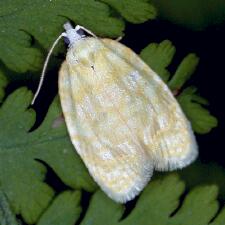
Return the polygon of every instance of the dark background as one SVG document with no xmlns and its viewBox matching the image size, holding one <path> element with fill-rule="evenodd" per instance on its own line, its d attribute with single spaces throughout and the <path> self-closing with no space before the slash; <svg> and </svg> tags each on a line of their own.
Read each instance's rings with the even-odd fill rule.
<svg viewBox="0 0 225 225">
<path fill-rule="evenodd" d="M 224 106 L 225 101 L 224 96 L 225 87 L 224 78 L 225 74 L 224 70 L 225 62 L 225 24 L 209 27 L 203 30 L 197 31 L 190 30 L 163 20 L 156 20 L 137 25 L 127 24 L 125 35 L 121 42 L 132 48 L 136 52 L 138 53 L 151 42 L 160 42 L 168 38 L 176 46 L 176 53 L 172 65 L 168 67 L 172 74 L 181 61 L 188 53 L 193 52 L 197 54 L 200 58 L 199 66 L 187 85 L 195 85 L 198 89 L 199 94 L 209 100 L 210 105 L 207 107 L 213 115 L 217 117 L 218 121 L 218 127 L 213 129 L 210 133 L 202 135 L 197 135 L 197 140 L 199 144 L 200 156 L 200 160 L 207 163 L 212 161 L 217 162 L 225 167 L 224 147 L 225 135 L 225 129 Z"/>
</svg>

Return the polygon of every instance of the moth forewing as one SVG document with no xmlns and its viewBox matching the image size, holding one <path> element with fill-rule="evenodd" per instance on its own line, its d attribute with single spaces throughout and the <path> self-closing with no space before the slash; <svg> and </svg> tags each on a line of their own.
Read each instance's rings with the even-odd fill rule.
<svg viewBox="0 0 225 225">
<path fill-rule="evenodd" d="M 150 69 L 132 50 L 114 40 L 93 38 L 88 37 L 77 40 L 71 44 L 65 61 L 60 69 L 59 78 L 59 94 L 66 123 L 73 145 L 83 160 L 92 176 L 109 197 L 119 202 L 125 202 L 135 197 L 144 187 L 151 177 L 154 168 L 158 170 L 170 170 L 184 167 L 192 162 L 197 156 L 197 147 L 194 136 L 189 123 L 176 100 L 166 85 L 155 72 Z"/>
</svg>

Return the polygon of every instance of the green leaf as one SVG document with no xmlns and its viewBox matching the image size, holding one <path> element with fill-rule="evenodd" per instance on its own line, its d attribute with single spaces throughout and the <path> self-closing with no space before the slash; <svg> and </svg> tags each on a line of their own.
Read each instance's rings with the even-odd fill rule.
<svg viewBox="0 0 225 225">
<path fill-rule="evenodd" d="M 178 67 L 175 73 L 171 79 L 168 84 L 171 90 L 179 90 L 184 84 L 191 76 L 194 72 L 199 62 L 199 59 L 195 54 L 191 53 L 192 54 L 188 54 L 183 60 Z"/>
<path fill-rule="evenodd" d="M 0 224 L 3 225 L 19 225 L 17 221 L 15 216 L 10 207 L 10 205 L 7 198 L 4 193 L 3 193 L 1 189 L 0 190 Z"/>
<path fill-rule="evenodd" d="M 5 93 L 4 90 L 8 83 L 7 79 L 1 70 L 0 71 L 0 103 L 1 103 L 3 98 L 4 98 Z"/>
<path fill-rule="evenodd" d="M 143 60 L 167 83 L 173 93 L 176 95 L 184 85 L 194 72 L 198 64 L 199 59 L 196 55 L 192 53 L 187 55 L 182 61 L 178 67 L 174 75 L 172 77 L 167 69 L 167 68 L 171 63 L 175 53 L 175 48 L 170 41 L 166 40 L 159 44 L 153 43 L 149 45 L 141 51 L 140 55 Z M 198 133 L 202 134 L 210 132 L 211 129 L 217 126 L 217 119 L 211 115 L 209 111 L 202 106 L 208 105 L 208 101 L 200 96 L 195 94 L 196 88 L 191 87 L 184 90 L 182 92 L 177 98 L 181 106 L 187 117 L 190 121 L 192 125 L 193 130 Z"/>
<path fill-rule="evenodd" d="M 22 215 L 26 222 L 30 223 L 34 223 L 50 202 L 54 195 L 54 190 L 44 182 L 46 172 L 46 168 L 40 161 L 47 163 L 54 171 L 64 183 L 72 188 L 82 188 L 92 192 L 95 188 L 95 184 L 90 177 L 81 160 L 77 155 L 71 143 L 64 123 L 59 126 L 58 118 L 60 118 L 61 110 L 57 99 L 51 106 L 45 119 L 39 128 L 31 132 L 29 132 L 35 121 L 35 114 L 33 110 L 28 108 L 32 98 L 32 93 L 25 88 L 20 88 L 11 94 L 5 101 L 0 109 L 0 164 L 0 182 L 2 189 L 10 201 L 15 212 Z"/>
<path fill-rule="evenodd" d="M 81 211 L 81 207 L 79 206 L 80 200 L 80 193 L 76 191 L 77 192 L 73 192 L 67 191 L 61 194 L 55 198 L 51 205 L 49 207 L 43 214 L 40 219 L 37 225 L 65 225 L 74 225 L 78 218 L 79 218 Z"/>
<path fill-rule="evenodd" d="M 172 217 L 171 222 L 170 224 L 177 225 L 181 224 L 184 225 L 190 225 L 194 224 L 203 225 L 207 224 L 216 214 L 219 208 L 219 205 L 217 200 L 216 199 L 218 193 L 218 189 L 217 186 L 203 186 L 197 187 L 188 194 L 183 203 L 181 207 L 176 214 Z"/>
<path fill-rule="evenodd" d="M 59 34 L 61 34 L 63 30 L 62 26 L 66 21 L 71 20 L 78 24 L 80 24 L 91 30 L 98 35 L 102 36 L 113 37 L 122 36 L 125 24 L 122 18 L 113 16 L 111 12 L 110 7 L 103 3 L 93 0 L 63 0 L 65 1 L 57 0 L 48 1 L 44 0 L 34 0 L 30 1 L 22 0 L 5 0 L 0 9 L 0 27 L 1 31 L 0 40 L 1 49 L 0 54 L 0 58 L 5 65 L 12 70 L 21 73 L 31 70 L 39 70 L 43 61 L 42 53 L 35 46 L 40 45 L 46 49 L 48 49 Z M 135 0 L 131 1 L 106 1 L 111 5 L 126 18 L 136 23 L 145 21 L 150 18 L 153 18 L 155 14 L 155 10 L 150 4 L 145 1 L 139 1 Z M 32 40 L 31 35 L 34 39 L 36 45 L 32 46 Z"/>
<path fill-rule="evenodd" d="M 213 163 L 206 163 L 208 164 L 201 163 L 197 161 L 197 162 L 191 165 L 186 168 L 181 170 L 178 172 L 180 176 L 185 182 L 188 188 L 189 189 L 193 188 L 198 185 L 216 185 L 219 187 L 220 193 L 219 191 L 219 196 L 220 200 L 225 200 L 225 181 L 224 183 L 225 177 L 225 169 L 221 166 L 217 164 Z"/>
<path fill-rule="evenodd" d="M 147 220 L 149 225 L 163 225 L 168 223 L 169 217 L 174 210 L 178 207 L 179 203 L 179 198 L 184 191 L 185 187 L 184 183 L 180 180 L 178 176 L 174 174 L 168 176 L 164 176 L 154 181 L 150 182 L 148 186 L 144 190 L 131 214 L 122 221 L 121 225 L 133 225 L 137 224 L 141 225 L 145 225 Z M 145 216 L 142 215 L 147 215 Z"/>
<path fill-rule="evenodd" d="M 189 193 L 185 194 L 184 201 L 180 201 L 181 196 L 184 194 L 185 188 L 184 183 L 179 178 L 175 172 L 173 174 L 161 176 L 150 182 L 141 195 L 131 212 L 124 219 L 123 217 L 124 207 L 110 200 L 100 191 L 96 192 L 91 200 L 88 210 L 81 224 L 82 225 L 97 225 L 101 224 L 108 225 L 157 225 L 191 225 L 195 224 L 202 225 L 206 225 L 214 218 L 218 211 L 218 201 L 216 200 L 218 189 L 216 185 L 200 186 L 192 189 Z M 218 222 L 224 217 L 224 211 L 218 215 Z"/>
<path fill-rule="evenodd" d="M 156 10 L 153 5 L 152 5 L 146 0 L 101 0 L 101 2 L 104 2 L 111 6 L 115 9 L 128 21 L 132 23 L 142 23 L 146 21 L 146 20 L 153 19 L 156 17 Z"/>
<path fill-rule="evenodd" d="M 179 178 L 175 172 L 174 174 L 160 176 L 156 179 L 150 182 L 141 195 L 131 212 L 124 218 L 124 206 L 111 200 L 100 190 L 95 193 L 92 198 L 84 218 L 80 224 L 83 225 L 97 225 L 101 224 L 108 225 L 147 225 L 145 224 L 152 225 L 191 225 L 195 224 L 202 225 L 207 225 L 215 217 L 214 221 L 209 225 L 223 225 L 225 214 L 225 208 L 218 213 L 218 201 L 216 200 L 218 191 L 217 185 L 209 185 L 194 187 L 190 192 L 186 194 L 183 201 L 180 200 L 181 196 L 184 195 L 185 187 L 183 182 Z M 57 197 L 42 216 L 37 225 L 48 225 L 53 224 L 57 225 L 66 224 L 74 224 L 79 217 L 80 213 L 79 201 L 80 197 L 79 193 L 65 192 Z"/>
<path fill-rule="evenodd" d="M 181 0 L 183 1 L 177 0 L 172 0 L 168 1 L 162 0 L 150 0 L 157 8 L 159 12 L 159 17 L 163 20 L 168 21 L 173 24 L 180 25 L 186 28 L 196 30 L 204 30 L 208 27 L 216 27 L 220 25 L 224 24 L 225 16 L 225 1 L 217 0 Z M 197 12 L 199 13 L 192 13 Z"/>
<path fill-rule="evenodd" d="M 150 44 L 141 51 L 140 56 L 158 75 L 166 82 L 169 78 L 170 76 L 170 72 L 166 69 L 167 67 L 171 62 L 174 56 L 176 50 L 175 49 L 175 48 L 169 40 L 164 40 L 164 41 L 158 44 L 156 43 L 152 43 Z"/>
<path fill-rule="evenodd" d="M 199 62 L 199 59 L 195 54 L 191 53 L 186 56 L 182 61 L 178 67 L 174 75 L 171 77 L 171 75 L 167 68 L 171 63 L 175 54 L 176 50 L 175 48 L 169 40 L 165 40 L 158 44 L 156 43 L 151 43 L 141 51 L 140 56 L 164 81 L 168 83 L 169 86 L 172 91 L 177 90 L 179 90 L 184 84 L 191 76 L 194 72 Z M 170 76 L 171 78 L 169 81 Z"/>
<path fill-rule="evenodd" d="M 211 225 L 224 225 L 225 217 L 225 208 L 223 208 L 220 213 L 215 219 L 212 223 L 209 224 Z"/>
<path fill-rule="evenodd" d="M 89 205 L 89 207 L 83 220 L 80 225 L 88 225 L 92 224 L 93 225 L 98 224 L 98 225 L 102 224 L 107 225 L 112 225 L 117 223 L 121 217 L 124 211 L 124 206 L 115 202 L 110 199 L 100 190 L 98 190 L 93 196 Z"/>
<path fill-rule="evenodd" d="M 213 116 L 211 115 L 209 111 L 202 107 L 201 103 L 202 104 L 204 105 L 208 102 L 194 93 L 198 90 L 194 87 L 188 87 L 190 88 L 186 88 L 178 97 L 178 100 L 185 113 L 192 124 L 192 128 L 193 128 L 195 132 L 202 134 L 210 132 L 211 129 L 217 126 L 217 119 Z"/>
</svg>

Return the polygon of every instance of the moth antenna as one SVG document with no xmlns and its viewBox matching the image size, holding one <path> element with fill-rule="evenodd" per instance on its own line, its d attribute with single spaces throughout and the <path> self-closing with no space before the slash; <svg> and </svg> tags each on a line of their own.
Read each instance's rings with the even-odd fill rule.
<svg viewBox="0 0 225 225">
<path fill-rule="evenodd" d="M 80 29 L 84 30 L 86 32 L 92 36 L 96 38 L 98 38 L 93 32 L 80 25 L 77 25 L 75 28 L 76 31 Z M 120 36 L 119 37 L 115 39 L 115 40 L 119 42 L 121 39 L 122 41 L 122 38 L 124 37 Z M 64 28 L 68 27 L 68 28 L 72 25 L 68 23 L 69 24 L 65 24 Z"/>
<path fill-rule="evenodd" d="M 75 28 L 76 31 L 80 29 L 84 30 L 86 32 L 92 36 L 96 38 L 98 38 L 93 32 L 80 25 L 77 25 Z"/>
<path fill-rule="evenodd" d="M 47 66 L 51 55 L 55 47 L 59 41 L 62 37 L 66 37 L 67 35 L 67 34 L 63 32 L 63 33 L 59 35 L 57 39 L 56 39 L 52 45 L 52 46 L 49 51 L 45 60 L 44 64 L 40 78 L 39 84 L 34 96 L 32 100 L 31 105 L 33 105 L 40 91 L 43 84 L 44 79 L 46 71 Z"/>
</svg>

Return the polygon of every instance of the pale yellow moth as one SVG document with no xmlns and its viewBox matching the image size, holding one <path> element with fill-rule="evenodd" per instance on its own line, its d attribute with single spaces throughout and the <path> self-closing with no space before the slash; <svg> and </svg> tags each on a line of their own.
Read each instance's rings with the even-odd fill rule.
<svg viewBox="0 0 225 225">
<path fill-rule="evenodd" d="M 198 154 L 197 145 L 190 124 L 173 95 L 167 86 L 154 71 L 141 60 L 132 50 L 115 40 L 98 38 L 84 27 L 78 26 L 74 29 L 67 22 L 64 26 L 66 32 L 61 34 L 54 44 L 50 52 L 61 37 L 66 37 L 69 41 L 69 47 L 66 58 L 61 67 L 59 74 L 59 93 L 63 112 L 70 137 L 75 149 L 83 160 L 91 175 L 105 193 L 115 201 L 124 203 L 132 199 L 141 192 L 150 179 L 154 170 L 165 171 L 183 168 L 195 160 Z M 79 33 L 86 31 L 94 37 L 88 37 Z M 44 72 L 49 57 L 49 53 L 43 70 Z M 43 82 L 43 71 L 41 82 Z"/>
</svg>

